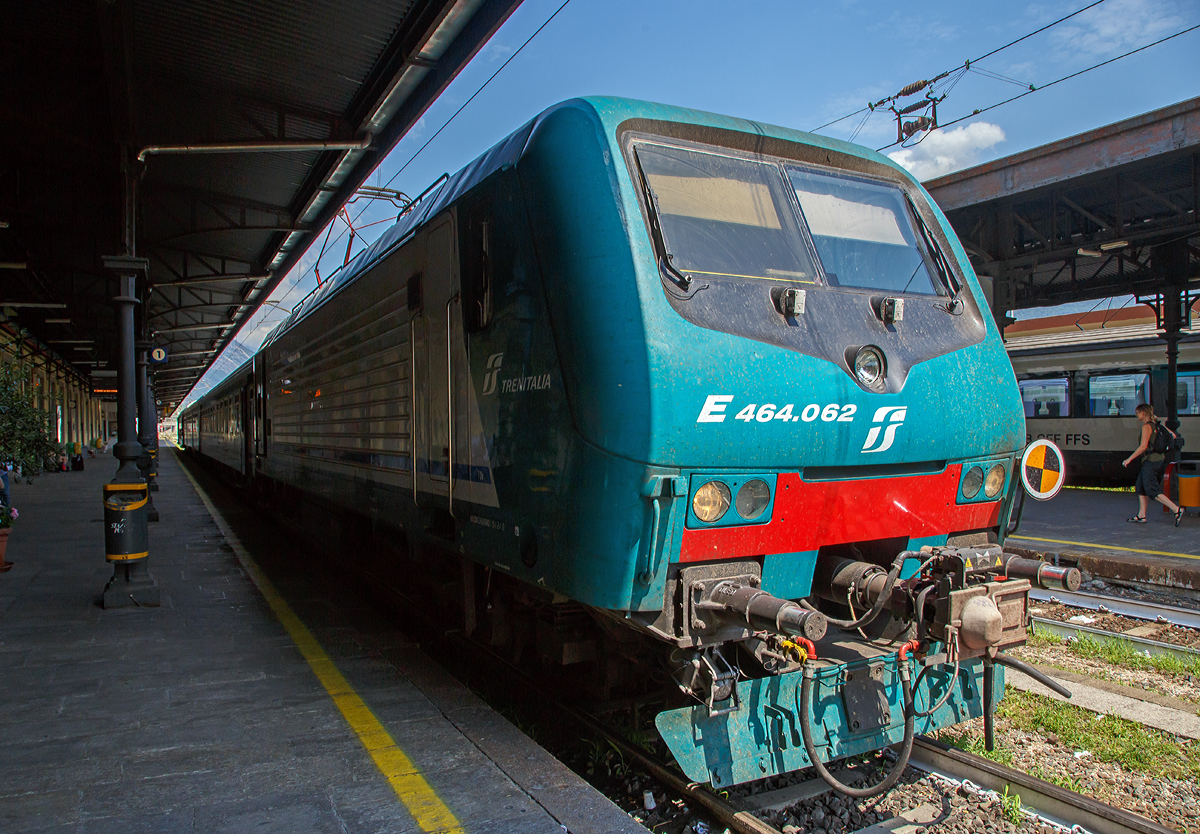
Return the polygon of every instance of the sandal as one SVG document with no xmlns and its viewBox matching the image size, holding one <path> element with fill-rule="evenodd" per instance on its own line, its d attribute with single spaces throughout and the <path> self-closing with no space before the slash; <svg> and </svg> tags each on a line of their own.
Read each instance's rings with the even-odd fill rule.
<svg viewBox="0 0 1200 834">
<path fill-rule="evenodd" d="M 1185 513 L 1184 507 L 1179 507 L 1175 515 L 1174 522 L 1174 526 L 1177 527 L 1180 525 L 1181 520 Z"/>
<path fill-rule="evenodd" d="M 1133 516 L 1135 517 L 1128 518 L 1126 522 L 1133 523 L 1138 523 L 1143 524 L 1147 523 L 1146 518 L 1141 516 Z"/>
</svg>

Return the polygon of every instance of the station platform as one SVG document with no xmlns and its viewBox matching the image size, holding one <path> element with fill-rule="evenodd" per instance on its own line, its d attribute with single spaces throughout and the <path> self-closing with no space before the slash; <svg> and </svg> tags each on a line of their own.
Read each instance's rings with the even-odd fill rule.
<svg viewBox="0 0 1200 834">
<path fill-rule="evenodd" d="M 1174 515 L 1164 511 L 1161 504 L 1150 502 L 1146 524 L 1128 523 L 1126 519 L 1138 514 L 1138 497 L 1132 492 L 1068 488 L 1044 503 L 1026 499 L 1023 518 L 1017 533 L 1006 540 L 1008 546 L 1046 555 L 1077 566 L 1092 576 L 1141 582 L 1173 588 L 1200 591 L 1200 513 L 1195 509 L 1187 509 L 1179 527 L 1174 527 Z"/>
<path fill-rule="evenodd" d="M 536 834 L 646 831 L 447 674 L 384 616 L 338 584 L 286 569 L 288 541 L 240 524 L 223 508 L 216 517 L 169 446 L 160 455 L 160 490 L 152 495 L 162 520 L 150 525 L 150 570 L 160 585 L 161 607 L 103 610 L 101 593 L 112 572 L 104 557 L 101 486 L 112 478 L 117 463 L 110 457 L 86 461 L 86 471 L 50 474 L 12 487 L 12 503 L 21 513 L 9 540 L 8 558 L 16 567 L 0 576 L 0 832 L 21 832 L 476 832 Z"/>
</svg>

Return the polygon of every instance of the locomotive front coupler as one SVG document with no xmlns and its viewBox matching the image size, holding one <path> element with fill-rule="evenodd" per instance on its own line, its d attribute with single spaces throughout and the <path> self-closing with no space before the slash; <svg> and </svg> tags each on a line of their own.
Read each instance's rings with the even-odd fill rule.
<svg viewBox="0 0 1200 834">
<path fill-rule="evenodd" d="M 999 545 L 979 547 L 929 547 L 899 554 L 889 573 L 877 564 L 836 557 L 819 560 L 814 577 L 814 589 L 822 599 L 848 606 L 853 610 L 887 610 L 894 618 L 917 625 L 917 639 L 923 643 L 932 638 L 957 648 L 960 660 L 984 655 L 994 657 L 1003 649 L 1024 644 L 1029 590 L 1033 581 L 1047 589 L 1066 589 L 1080 585 L 1077 569 L 1063 569 L 1004 553 Z M 920 559 L 917 569 L 905 580 L 895 581 L 896 564 Z"/>
</svg>

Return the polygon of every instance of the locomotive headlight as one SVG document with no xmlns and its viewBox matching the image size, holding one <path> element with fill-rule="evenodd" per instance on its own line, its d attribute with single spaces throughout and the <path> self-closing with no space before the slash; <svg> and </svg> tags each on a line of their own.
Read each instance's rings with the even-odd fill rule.
<svg viewBox="0 0 1200 834">
<path fill-rule="evenodd" d="M 770 489 L 767 483 L 760 479 L 752 479 L 743 484 L 738 491 L 736 499 L 736 508 L 738 513 L 743 519 L 752 520 L 759 517 L 768 505 L 770 498 Z"/>
<path fill-rule="evenodd" d="M 1001 464 L 996 464 L 989 470 L 984 483 L 984 491 L 986 496 L 990 498 L 996 497 L 1002 489 L 1005 479 L 1005 467 Z"/>
<path fill-rule="evenodd" d="M 962 486 L 962 493 L 965 498 L 972 499 L 977 495 L 984 481 L 984 474 L 982 468 L 978 466 L 972 466 L 963 481 Z"/>
<path fill-rule="evenodd" d="M 699 488 L 693 497 L 692 508 L 696 517 L 702 521 L 708 523 L 715 522 L 722 518 L 729 508 L 731 503 L 731 494 L 729 488 L 723 483 L 719 481 L 709 481 Z"/>
<path fill-rule="evenodd" d="M 857 378 L 865 387 L 872 388 L 878 386 L 885 375 L 885 362 L 882 352 L 874 346 L 864 346 L 856 353 L 854 361 L 854 371 Z"/>
</svg>

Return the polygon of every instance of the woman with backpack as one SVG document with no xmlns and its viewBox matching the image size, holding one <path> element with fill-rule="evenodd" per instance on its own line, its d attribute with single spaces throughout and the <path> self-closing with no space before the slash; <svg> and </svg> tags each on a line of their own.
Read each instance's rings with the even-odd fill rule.
<svg viewBox="0 0 1200 834">
<path fill-rule="evenodd" d="M 1141 423 L 1139 447 L 1121 463 L 1126 467 L 1139 455 L 1143 456 L 1135 488 L 1139 501 L 1139 514 L 1126 520 L 1133 523 L 1146 523 L 1148 502 L 1152 498 L 1174 512 L 1174 523 L 1177 528 L 1185 512 L 1161 491 L 1161 478 L 1163 473 L 1166 451 L 1169 446 L 1168 437 L 1175 434 L 1156 420 L 1152 406 L 1148 404 L 1139 404 L 1135 410 L 1136 417 Z"/>
</svg>

